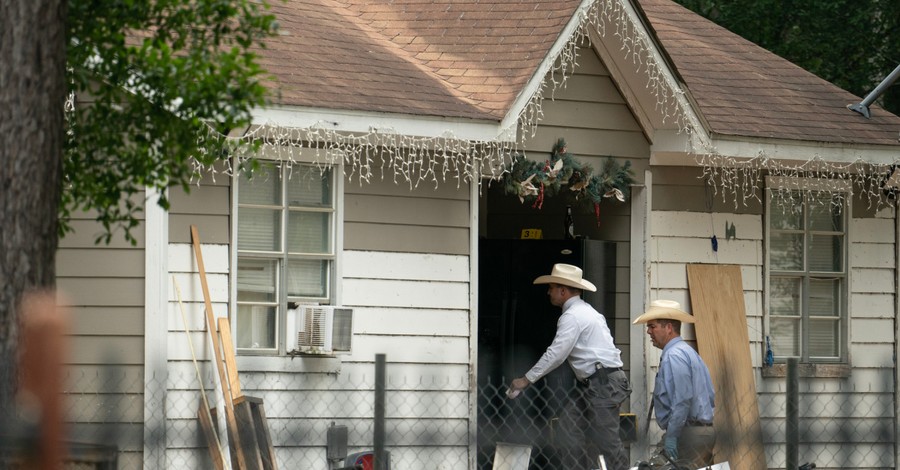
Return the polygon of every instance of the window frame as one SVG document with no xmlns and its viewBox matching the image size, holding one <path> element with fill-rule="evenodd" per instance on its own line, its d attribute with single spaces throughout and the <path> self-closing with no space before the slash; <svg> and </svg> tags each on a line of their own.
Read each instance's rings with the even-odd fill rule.
<svg viewBox="0 0 900 470">
<path fill-rule="evenodd" d="M 772 320 L 772 284 L 773 274 L 786 273 L 796 274 L 800 277 L 802 288 L 800 315 L 800 362 L 806 364 L 849 364 L 850 288 L 852 270 L 849 264 L 851 244 L 849 232 L 852 218 L 852 183 L 848 181 L 815 178 L 779 177 L 769 176 L 766 179 L 764 229 L 764 255 L 763 259 L 764 279 L 764 328 L 766 336 L 771 336 Z M 810 208 L 806 194 L 817 191 L 844 194 L 842 225 L 842 235 L 841 272 L 828 272 L 828 278 L 839 278 L 843 280 L 840 293 L 838 320 L 840 324 L 838 335 L 839 354 L 835 357 L 810 356 L 809 323 L 811 318 L 809 312 L 809 282 L 816 277 L 816 271 L 810 271 L 808 259 L 810 236 L 820 231 L 810 229 L 808 216 Z M 799 191 L 803 193 L 804 226 L 803 231 L 803 269 L 799 271 L 773 270 L 769 257 L 771 253 L 773 203 L 773 193 L 779 191 Z M 785 363 L 789 356 L 777 356 L 773 357 L 777 364 Z M 766 348 L 765 340 L 762 348 Z"/>
<path fill-rule="evenodd" d="M 237 356 L 266 358 L 287 357 L 292 348 L 288 346 L 287 317 L 288 296 L 285 263 L 287 259 L 287 226 L 286 214 L 291 211 L 286 200 L 287 185 L 281 182 L 282 208 L 280 242 L 284 258 L 279 265 L 278 274 L 278 298 L 276 310 L 276 348 L 266 348 L 254 349 L 237 347 L 238 332 L 237 327 L 238 303 L 237 299 L 238 259 L 247 255 L 239 252 L 237 242 L 239 219 L 239 196 L 241 175 L 239 162 L 236 156 L 232 163 L 234 170 L 231 176 L 230 227 L 231 231 L 229 255 L 230 259 L 229 282 L 229 321 L 233 332 L 232 336 Z M 279 148 L 263 147 L 255 157 L 260 162 L 266 161 L 283 164 L 281 171 L 291 171 L 290 166 L 295 165 L 330 167 L 332 174 L 331 198 L 333 207 L 330 228 L 331 253 L 325 257 L 330 260 L 325 298 L 309 302 L 324 305 L 340 305 L 342 272 L 344 191 L 343 170 L 340 158 L 330 159 L 333 163 L 322 163 L 316 154 L 316 149 L 302 148 Z M 260 259 L 273 259 L 263 255 L 259 255 Z M 324 212 L 314 209 L 309 212 Z"/>
</svg>

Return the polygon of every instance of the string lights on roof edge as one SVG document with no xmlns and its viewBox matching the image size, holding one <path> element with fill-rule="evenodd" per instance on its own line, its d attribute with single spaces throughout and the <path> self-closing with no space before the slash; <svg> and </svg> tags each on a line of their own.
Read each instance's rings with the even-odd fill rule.
<svg viewBox="0 0 900 470">
<path fill-rule="evenodd" d="M 730 195 L 735 208 L 762 201 L 765 177 L 779 177 L 817 182 L 811 191 L 820 195 L 831 194 L 845 194 L 850 198 L 857 197 L 866 203 L 869 209 L 881 210 L 895 205 L 900 181 L 900 173 L 896 177 L 897 162 L 885 163 L 864 161 L 860 159 L 844 164 L 829 162 L 817 155 L 804 162 L 789 164 L 761 153 L 754 158 L 741 160 L 733 158 L 710 154 L 695 156 L 702 171 L 701 178 L 717 192 L 725 203 Z M 769 188 L 775 201 L 784 209 L 790 207 L 794 188 Z M 843 205 L 840 198 L 831 199 L 819 197 L 818 201 L 831 200 L 833 205 Z"/>
<path fill-rule="evenodd" d="M 694 155 L 697 165 L 702 169 L 700 177 L 724 200 L 731 196 L 735 207 L 760 200 L 765 176 L 788 176 L 802 178 L 819 178 L 853 182 L 852 187 L 877 208 L 893 204 L 895 190 L 885 189 L 886 181 L 899 162 L 882 163 L 859 160 L 850 164 L 828 163 L 816 155 L 803 163 L 791 165 L 763 154 L 741 161 L 718 154 L 706 137 L 683 92 L 666 72 L 654 51 L 653 41 L 642 31 L 640 20 L 626 0 L 596 0 L 579 13 L 579 24 L 567 43 L 557 52 L 543 82 L 520 112 L 515 125 L 522 143 L 505 142 L 497 140 L 472 141 L 459 138 L 450 133 L 440 137 L 424 137 L 403 135 L 384 130 L 354 135 L 342 134 L 321 123 L 305 128 L 289 128 L 267 123 L 240 137 L 226 137 L 210 129 L 210 138 L 229 138 L 246 144 L 257 138 L 263 146 L 278 147 L 290 164 L 299 161 L 299 151 L 315 153 L 315 163 L 324 167 L 340 162 L 345 176 L 362 184 L 388 177 L 396 184 L 407 183 L 411 189 L 430 184 L 436 188 L 440 184 L 455 181 L 457 186 L 474 183 L 480 186 L 484 180 L 499 181 L 514 168 L 517 159 L 525 153 L 519 146 L 535 136 L 538 123 L 543 117 L 542 103 L 548 90 L 552 100 L 556 91 L 564 87 L 577 66 L 578 49 L 588 41 L 591 31 L 604 38 L 610 32 L 621 42 L 620 53 L 648 78 L 646 86 L 656 99 L 655 109 L 663 114 L 663 122 L 675 122 L 679 134 L 686 136 L 688 154 Z M 215 173 L 215 169 L 196 164 L 196 173 L 208 172 Z M 252 154 L 237 152 L 238 161 L 253 158 Z M 226 174 L 235 171 L 227 162 Z"/>
</svg>

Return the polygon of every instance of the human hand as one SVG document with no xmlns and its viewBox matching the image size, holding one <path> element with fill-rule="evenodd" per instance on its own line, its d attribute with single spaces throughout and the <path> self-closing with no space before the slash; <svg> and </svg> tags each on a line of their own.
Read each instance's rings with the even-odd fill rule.
<svg viewBox="0 0 900 470">
<path fill-rule="evenodd" d="M 512 381 L 507 392 L 507 397 L 511 399 L 516 399 L 521 392 L 531 384 L 526 377 L 521 377 L 513 380 Z"/>
<path fill-rule="evenodd" d="M 670 459 L 674 460 L 678 459 L 677 442 L 677 438 L 667 436 L 664 441 L 664 448 L 666 453 Z"/>
</svg>

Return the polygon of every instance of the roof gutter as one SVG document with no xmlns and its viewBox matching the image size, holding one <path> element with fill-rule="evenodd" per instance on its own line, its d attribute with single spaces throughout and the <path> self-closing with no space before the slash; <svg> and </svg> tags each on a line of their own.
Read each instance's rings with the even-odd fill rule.
<svg viewBox="0 0 900 470">
<path fill-rule="evenodd" d="M 377 133 L 443 139 L 453 139 L 478 142 L 495 141 L 501 129 L 496 121 L 483 121 L 459 118 L 444 118 L 438 117 L 357 111 L 339 111 L 321 108 L 303 108 L 276 106 L 252 110 L 252 124 L 259 126 L 271 126 L 290 129 L 319 129 L 343 133 L 355 133 L 364 134 Z"/>
<path fill-rule="evenodd" d="M 738 162 L 756 159 L 767 159 L 784 163 L 808 162 L 812 157 L 835 165 L 846 166 L 862 161 L 874 164 L 892 164 L 897 158 L 898 146 L 869 145 L 865 146 L 820 142 L 813 142 L 752 138 L 734 139 L 715 137 L 711 140 L 711 147 L 715 151 L 708 154 Z M 683 136 L 676 132 L 659 133 L 651 148 L 650 164 L 666 166 L 673 165 L 698 165 L 704 154 L 685 150 Z"/>
</svg>

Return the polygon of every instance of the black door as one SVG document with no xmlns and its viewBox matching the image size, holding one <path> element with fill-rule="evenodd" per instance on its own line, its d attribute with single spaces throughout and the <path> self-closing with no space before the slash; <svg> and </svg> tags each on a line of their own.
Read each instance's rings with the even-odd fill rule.
<svg viewBox="0 0 900 470">
<path fill-rule="evenodd" d="M 584 298 L 602 313 L 614 312 L 613 295 L 606 295 L 614 289 L 613 276 L 614 244 L 587 240 L 517 240 L 485 239 L 480 242 L 479 255 L 478 368 L 479 400 L 479 442 L 484 448 L 480 454 L 490 454 L 496 442 L 510 442 L 533 445 L 532 468 L 553 468 L 558 463 L 553 445 L 555 420 L 574 381 L 574 375 L 567 364 L 562 365 L 526 391 L 526 395 L 514 401 L 507 400 L 503 393 L 511 379 L 524 375 L 552 342 L 560 309 L 550 304 L 546 285 L 534 285 L 533 280 L 538 276 L 550 273 L 555 263 L 569 263 L 584 269 L 584 278 L 598 286 L 598 293 L 585 293 Z"/>
</svg>

